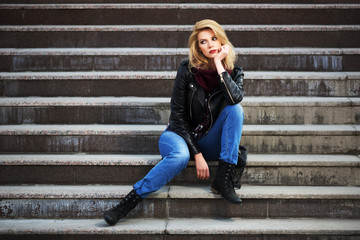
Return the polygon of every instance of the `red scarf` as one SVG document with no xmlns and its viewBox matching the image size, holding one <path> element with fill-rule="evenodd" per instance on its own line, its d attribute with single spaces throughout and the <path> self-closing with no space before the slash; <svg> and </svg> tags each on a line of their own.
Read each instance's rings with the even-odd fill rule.
<svg viewBox="0 0 360 240">
<path fill-rule="evenodd" d="M 217 71 L 208 70 L 204 69 L 196 69 L 193 71 L 195 74 L 195 79 L 198 84 L 202 87 L 203 87 L 207 94 L 211 94 L 214 90 L 215 88 L 219 86 L 220 82 L 218 75 L 219 75 Z M 231 74 L 231 70 L 230 73 L 228 70 L 229 74 Z"/>
<path fill-rule="evenodd" d="M 204 69 L 197 69 L 193 72 L 195 72 L 195 79 L 196 81 L 206 92 L 208 94 L 212 93 L 214 89 L 218 86 L 219 86 L 218 72 Z"/>
</svg>

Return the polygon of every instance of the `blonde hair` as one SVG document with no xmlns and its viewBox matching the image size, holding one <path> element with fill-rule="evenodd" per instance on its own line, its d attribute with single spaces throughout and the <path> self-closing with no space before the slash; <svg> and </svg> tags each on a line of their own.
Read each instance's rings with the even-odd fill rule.
<svg viewBox="0 0 360 240">
<path fill-rule="evenodd" d="M 211 29 L 214 33 L 218 40 L 220 40 L 221 44 L 224 45 L 226 44 L 230 46 L 229 54 L 222 61 L 225 69 L 231 70 L 234 68 L 234 64 L 236 59 L 236 54 L 233 45 L 230 43 L 226 34 L 222 27 L 215 21 L 209 19 L 205 19 L 196 23 L 193 28 L 193 31 L 189 38 L 188 44 L 189 46 L 189 68 L 193 67 L 199 69 L 208 69 L 208 64 L 209 64 L 208 60 L 199 50 L 198 34 L 202 31 L 207 29 Z"/>
</svg>

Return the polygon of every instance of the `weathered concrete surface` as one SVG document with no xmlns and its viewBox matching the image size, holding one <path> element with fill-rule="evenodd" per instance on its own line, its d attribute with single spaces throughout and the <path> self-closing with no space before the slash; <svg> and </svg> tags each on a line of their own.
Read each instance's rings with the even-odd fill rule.
<svg viewBox="0 0 360 240">
<path fill-rule="evenodd" d="M 338 226 L 337 224 L 337 220 L 331 220 L 327 219 L 321 220 L 307 219 L 286 219 L 282 220 L 264 219 L 259 220 L 255 219 L 205 219 L 207 220 L 195 219 L 189 221 L 186 219 L 174 219 L 169 221 L 168 228 L 168 232 L 171 234 L 206 234 L 210 232 L 217 234 L 294 234 L 304 234 L 302 233 L 310 234 L 312 233 L 325 235 L 337 232 L 340 234 L 349 231 L 354 233 L 359 231 L 358 224 L 359 224 L 358 220 L 349 220 L 340 221 Z"/>
<path fill-rule="evenodd" d="M 248 147 L 249 152 L 260 153 L 266 153 L 275 154 L 282 153 L 315 154 L 326 154 L 330 153 L 339 154 L 343 153 L 350 154 L 358 154 L 359 150 L 359 144 L 360 140 L 357 131 L 357 125 L 274 125 L 246 125 L 244 128 L 243 136 L 241 141 L 244 146 L 245 142 Z M 301 134 L 297 131 L 301 129 Z"/>
<path fill-rule="evenodd" d="M 192 25 L 104 25 L 100 27 L 92 25 L 63 25 L 55 26 L 40 25 L 20 26 L 13 25 L 11 26 L 0 26 L 0 47 L 5 48 L 63 48 L 70 47 L 74 48 L 81 47 L 178 47 L 186 47 L 188 38 L 191 33 Z M 359 25 L 329 25 L 325 26 L 321 25 L 222 25 L 231 41 L 234 46 L 253 47 L 357 47 L 360 40 Z M 142 40 L 147 38 L 147 42 Z"/>
<path fill-rule="evenodd" d="M 28 97 L 26 98 L 0 98 L 0 124 L 28 124 L 32 123 L 37 124 L 168 124 L 170 113 L 170 98 L 147 98 L 125 97 L 61 97 L 51 98 Z M 245 115 L 244 124 L 360 124 L 360 98 L 309 97 L 247 97 L 241 102 Z"/>
<path fill-rule="evenodd" d="M 4 25 L 36 25 L 45 23 L 49 25 L 125 25 L 134 24 L 138 25 L 145 24 L 192 24 L 201 19 L 205 19 L 210 15 L 219 22 L 223 24 L 311 24 L 358 24 L 359 4 L 353 4 L 271 4 L 206 4 L 202 3 L 194 4 L 169 4 L 167 3 L 155 4 L 90 4 L 17 4 L 13 5 L 9 4 L 4 4 L 0 6 L 3 13 L 0 19 Z M 222 13 L 226 9 L 227 14 Z M 237 14 L 240 10 L 243 14 Z M 100 16 L 94 19 L 94 15 Z"/>
<path fill-rule="evenodd" d="M 24 152 L 84 152 L 133 153 L 152 154 L 158 152 L 158 139 L 163 130 L 167 127 L 163 125 L 0 125 L 0 151 L 4 153 L 17 152 L 19 148 Z M 242 144 L 248 146 L 249 152 L 256 153 L 272 153 L 331 154 L 358 154 L 360 150 L 359 142 L 360 138 L 358 125 L 245 125 L 243 130 Z M 138 146 L 142 146 L 140 150 Z"/>
<path fill-rule="evenodd" d="M 170 234 L 164 239 L 180 239 L 186 237 L 186 239 L 222 239 L 227 235 L 226 239 L 232 236 L 238 239 L 245 235 L 248 240 L 249 236 L 252 239 L 258 238 L 264 235 L 268 236 L 274 235 L 269 239 L 287 239 L 283 237 L 295 237 L 295 239 L 300 239 L 310 235 L 310 239 L 322 236 L 327 236 L 337 240 L 342 239 L 346 236 L 350 239 L 355 239 L 360 235 L 359 228 L 359 220 L 321 219 L 242 219 L 235 218 L 225 219 L 198 219 L 173 219 L 167 220 L 145 219 L 127 219 L 112 227 L 107 227 L 102 219 L 86 220 L 0 220 L 0 231 L 1 235 L 25 235 L 31 238 L 31 235 L 41 234 L 46 236 L 50 234 L 59 234 L 63 237 L 72 234 L 87 235 L 104 235 L 105 239 L 111 235 L 116 234 L 118 237 L 124 234 L 132 235 L 137 234 L 149 234 L 153 235 L 160 234 Z M 173 235 L 178 238 L 170 238 Z"/>
<path fill-rule="evenodd" d="M 58 96 L 128 96 L 151 97 L 170 97 L 176 72 L 158 71 L 143 72 L 139 71 L 134 72 L 124 71 L 110 72 L 92 71 L 90 72 L 3 72 L 0 75 L 0 86 L 3 84 L 2 96 L 16 97 L 27 96 L 41 96 L 45 97 Z M 245 69 L 245 82 L 244 87 L 246 94 L 245 100 L 248 96 L 299 96 L 358 97 L 360 94 L 360 72 L 287 72 L 283 71 L 269 72 L 258 71 L 254 72 Z M 143 87 L 138 88 L 139 84 Z"/>
<path fill-rule="evenodd" d="M 185 48 L 72 48 L 68 48 L 60 49 L 54 48 L 52 49 L 5 49 L 0 51 L 0 55 L 4 57 L 4 62 L 0 71 L 16 72 L 29 71 L 135 71 L 172 71 L 177 70 L 181 62 L 187 59 L 188 50 Z M 347 71 L 359 71 L 359 49 L 355 48 L 345 48 L 341 49 L 337 48 L 235 48 L 236 52 L 240 54 L 236 63 L 248 70 L 273 71 L 328 71 L 332 72 Z"/>
<path fill-rule="evenodd" d="M 25 184 L 54 184 L 58 185 L 65 184 L 134 184 L 161 160 L 161 155 L 88 154 L 2 154 L 0 158 L 0 183 L 4 185 Z M 360 186 L 360 158 L 356 156 L 344 155 L 303 155 L 285 154 L 275 155 L 249 154 L 247 164 L 241 183 L 248 184 L 277 185 L 323 185 L 346 186 Z M 216 173 L 217 162 L 209 162 L 211 179 L 207 181 L 199 181 L 196 177 L 195 163 L 191 160 L 186 169 L 169 184 L 200 184 L 209 185 Z"/>
<path fill-rule="evenodd" d="M 360 187 L 336 187 L 260 186 L 243 185 L 242 189 L 237 191 L 244 203 L 238 207 L 227 203 L 218 195 L 213 194 L 208 186 L 168 186 L 153 194 L 143 201 L 129 216 L 139 218 L 145 217 L 150 218 L 187 217 L 191 218 L 196 217 L 208 218 L 217 217 L 273 218 L 292 217 L 341 218 L 360 218 Z M 113 186 L 90 185 L 86 186 L 0 186 L 0 206 L 1 218 L 94 218 L 101 217 L 104 210 L 118 204 L 119 199 L 123 197 L 131 190 L 131 186 Z"/>
</svg>

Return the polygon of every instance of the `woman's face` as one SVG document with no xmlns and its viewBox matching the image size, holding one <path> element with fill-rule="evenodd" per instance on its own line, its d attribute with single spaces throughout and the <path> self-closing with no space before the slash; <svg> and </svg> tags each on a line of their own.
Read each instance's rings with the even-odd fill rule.
<svg viewBox="0 0 360 240">
<path fill-rule="evenodd" d="M 211 59 L 212 59 L 218 54 L 219 50 L 221 47 L 222 46 L 220 40 L 217 39 L 214 32 L 210 29 L 208 29 L 201 31 L 198 35 L 198 43 L 200 50 L 204 55 L 206 58 Z"/>
</svg>

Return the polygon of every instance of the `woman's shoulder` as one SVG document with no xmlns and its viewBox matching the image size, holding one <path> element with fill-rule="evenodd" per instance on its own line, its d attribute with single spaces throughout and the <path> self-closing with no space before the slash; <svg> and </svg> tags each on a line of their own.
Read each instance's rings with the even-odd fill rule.
<svg viewBox="0 0 360 240">
<path fill-rule="evenodd" d="M 186 76 L 190 77 L 191 75 L 191 73 L 189 69 L 189 62 L 190 61 L 186 60 L 182 62 L 181 63 L 178 69 L 178 74 L 183 75 L 181 76 Z"/>
<path fill-rule="evenodd" d="M 190 72 L 189 69 L 189 60 L 184 60 L 186 61 L 181 62 L 180 67 L 179 65 L 178 71 L 179 71 L 186 72 L 184 73 Z"/>
<path fill-rule="evenodd" d="M 189 63 L 189 60 L 185 60 L 181 62 L 180 66 L 184 66 L 188 67 Z"/>
</svg>

